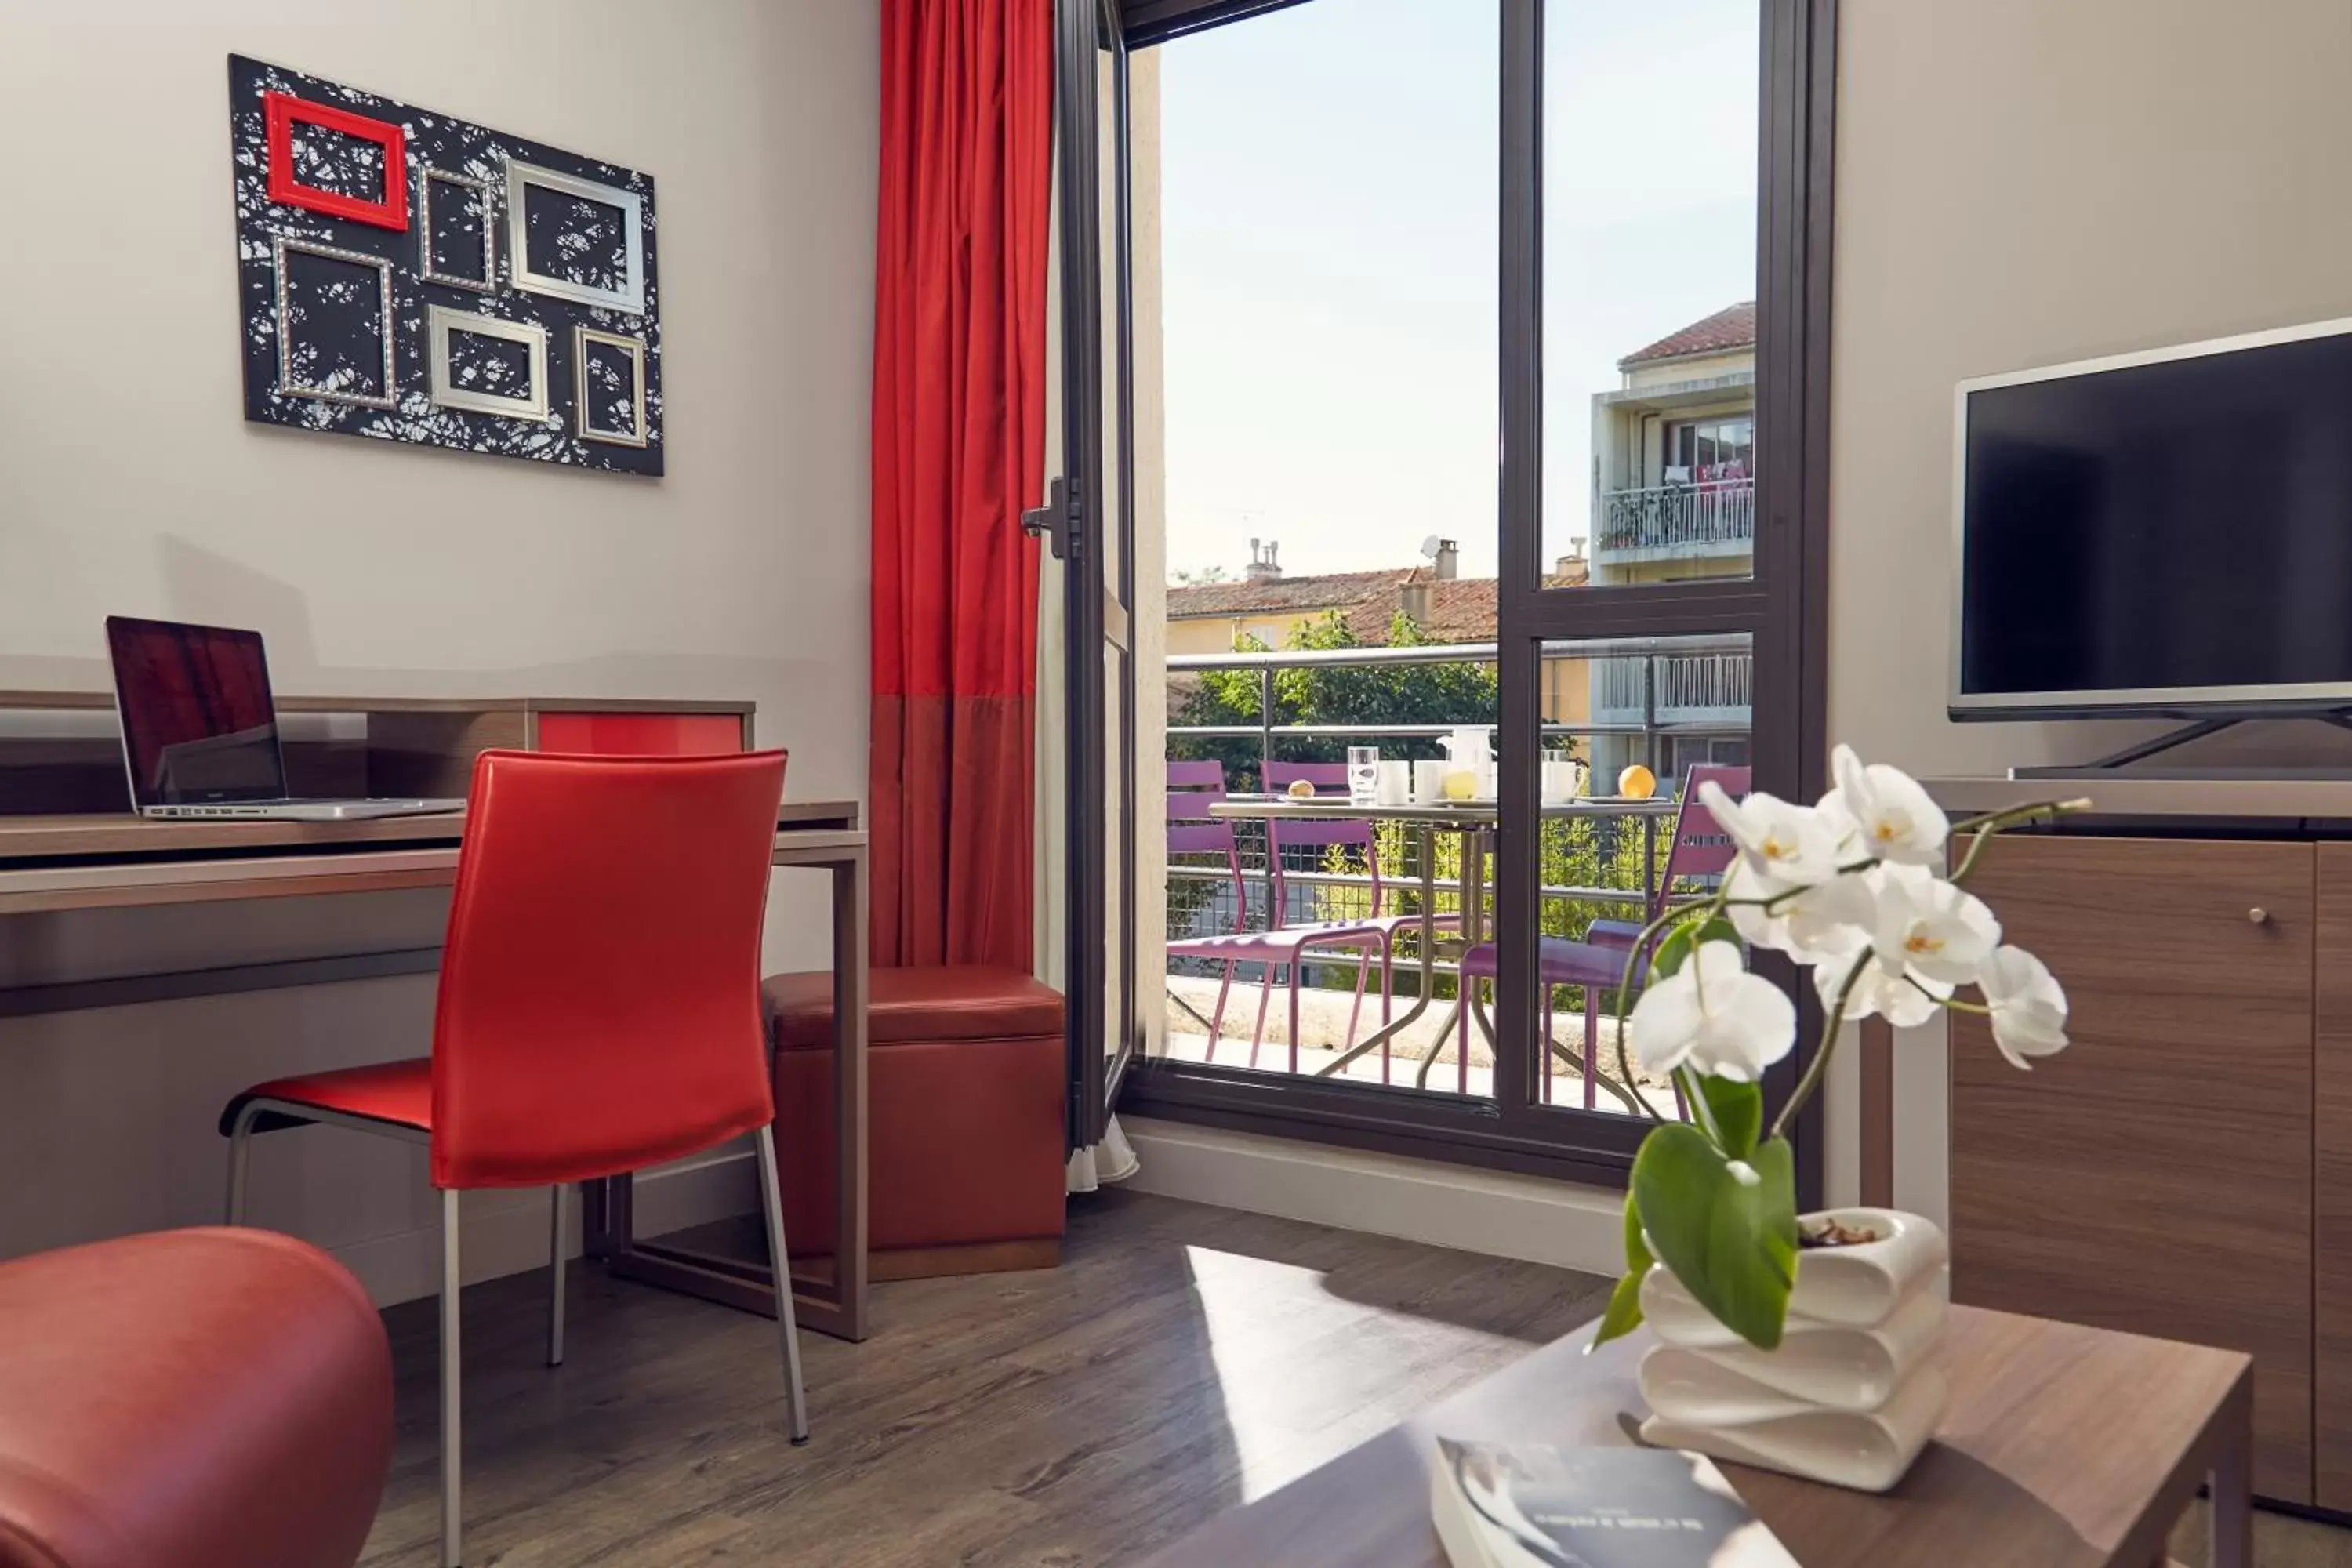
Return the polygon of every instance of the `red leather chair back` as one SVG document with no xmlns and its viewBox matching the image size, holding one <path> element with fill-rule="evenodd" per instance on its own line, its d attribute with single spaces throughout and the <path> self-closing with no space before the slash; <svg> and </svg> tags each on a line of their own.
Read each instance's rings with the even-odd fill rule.
<svg viewBox="0 0 2352 1568">
<path fill-rule="evenodd" d="M 781 752 L 684 758 L 591 758 L 488 750 L 477 762 L 441 974 L 433 1049 L 432 1181 L 439 1187 L 544 1185 L 611 1174 L 691 1153 L 772 1121 L 772 1104 L 760 988 L 761 931 L 786 756 Z"/>
</svg>

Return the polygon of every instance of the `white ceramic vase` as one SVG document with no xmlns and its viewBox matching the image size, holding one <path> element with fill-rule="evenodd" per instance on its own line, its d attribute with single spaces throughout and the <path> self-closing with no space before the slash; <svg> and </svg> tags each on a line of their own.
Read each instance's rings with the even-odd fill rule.
<svg viewBox="0 0 2352 1568">
<path fill-rule="evenodd" d="M 1948 1245 L 1938 1226 L 1918 1216 L 1890 1210 L 1855 1208 L 1801 1216 L 1808 1228 L 1828 1222 L 1878 1236 L 1877 1241 L 1802 1251 L 1781 1345 L 1769 1352 L 1749 1346 L 1712 1317 L 1662 1265 L 1648 1272 L 1640 1292 L 1643 1314 L 1660 1342 L 1645 1353 L 1639 1371 L 1640 1389 L 1652 1412 L 1641 1427 L 1644 1440 L 1860 1490 L 1882 1493 L 1898 1482 L 1932 1436 L 1945 1408 L 1947 1391 L 1930 1354 L 1943 1327 L 1948 1291 Z"/>
</svg>

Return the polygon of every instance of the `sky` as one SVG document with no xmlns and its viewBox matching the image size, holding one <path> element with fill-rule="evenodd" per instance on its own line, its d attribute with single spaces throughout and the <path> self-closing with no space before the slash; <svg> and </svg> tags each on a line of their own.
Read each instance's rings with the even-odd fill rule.
<svg viewBox="0 0 2352 1568">
<path fill-rule="evenodd" d="M 1431 534 L 1458 541 L 1465 576 L 1496 572 L 1497 238 L 1499 19 L 1496 0 L 1316 0 L 1159 47 L 1169 569 L 1242 571 L 1252 537 L 1278 541 L 1286 574 L 1410 566 Z M 1550 0 L 1546 18 L 1545 465 L 1547 559 L 1589 533 L 1591 395 L 1620 385 L 1616 359 L 1754 292 L 1758 0 Z"/>
</svg>

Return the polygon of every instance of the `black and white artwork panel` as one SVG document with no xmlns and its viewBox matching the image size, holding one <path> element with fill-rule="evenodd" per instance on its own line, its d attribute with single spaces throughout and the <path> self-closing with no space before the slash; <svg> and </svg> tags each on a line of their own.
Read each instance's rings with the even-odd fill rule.
<svg viewBox="0 0 2352 1568">
<path fill-rule="evenodd" d="M 664 472 L 656 205 L 651 175 L 264 62 L 232 55 L 228 77 L 247 419 L 257 423 L 649 476 Z M 268 98 L 276 93 L 333 112 L 293 115 L 286 134 L 293 197 L 273 201 Z M 353 216 L 361 204 L 384 205 L 391 192 L 403 195 L 405 227 L 384 226 L 398 212 Z M 395 127 L 404 179 L 387 179 L 388 129 Z M 332 122 L 341 115 L 381 123 L 347 132 Z"/>
</svg>

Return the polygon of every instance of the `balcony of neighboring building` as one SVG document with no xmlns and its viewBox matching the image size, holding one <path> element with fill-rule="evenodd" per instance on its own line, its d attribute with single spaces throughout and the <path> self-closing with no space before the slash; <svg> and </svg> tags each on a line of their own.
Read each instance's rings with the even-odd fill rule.
<svg viewBox="0 0 2352 1568">
<path fill-rule="evenodd" d="M 1696 482 L 1677 481 L 1605 491 L 1601 496 L 1591 552 L 1595 567 L 1619 568 L 1643 563 L 1752 556 L 1755 536 L 1755 494 L 1753 479 L 1744 478 Z"/>
<path fill-rule="evenodd" d="M 1623 384 L 1592 398 L 1592 581 L 1599 584 L 1744 574 L 1754 550 L 1754 310 L 1745 302 L 1700 320 L 1618 361 Z"/>
</svg>

